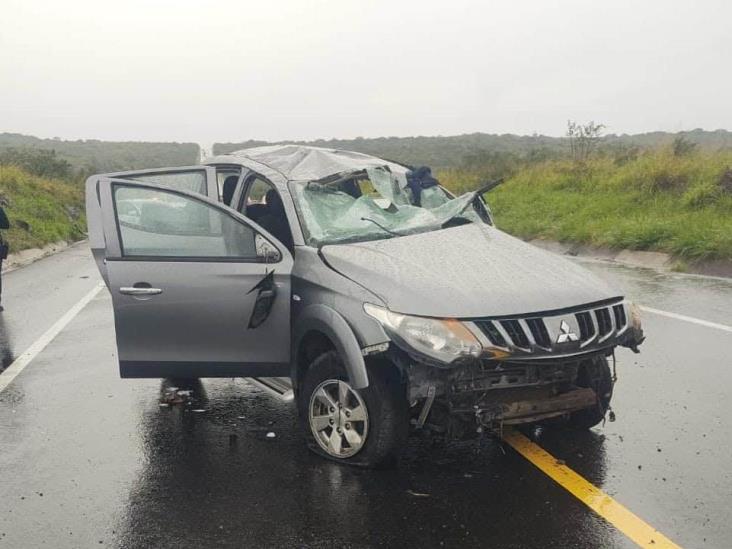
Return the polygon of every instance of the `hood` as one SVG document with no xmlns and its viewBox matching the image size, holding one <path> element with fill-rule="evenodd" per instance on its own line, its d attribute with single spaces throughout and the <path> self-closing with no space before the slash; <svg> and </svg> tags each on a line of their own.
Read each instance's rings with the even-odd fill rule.
<svg viewBox="0 0 732 549">
<path fill-rule="evenodd" d="M 323 246 L 321 253 L 332 268 L 380 297 L 391 311 L 422 316 L 468 318 L 536 313 L 572 307 L 620 296 L 618 292 L 577 264 L 552 253 L 542 250 L 487 225 L 470 224 L 452 228 L 384 240 Z"/>
</svg>

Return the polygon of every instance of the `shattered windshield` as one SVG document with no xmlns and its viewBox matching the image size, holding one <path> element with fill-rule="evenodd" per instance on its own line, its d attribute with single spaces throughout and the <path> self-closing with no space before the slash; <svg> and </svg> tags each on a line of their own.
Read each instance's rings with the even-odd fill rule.
<svg viewBox="0 0 732 549">
<path fill-rule="evenodd" d="M 307 243 L 314 246 L 337 243 L 382 239 L 435 230 L 465 223 L 489 221 L 487 215 L 476 209 L 476 193 L 467 193 L 458 197 L 451 197 L 431 176 L 414 179 L 412 172 L 394 173 L 387 168 L 379 167 L 337 177 L 327 181 L 291 184 Z"/>
</svg>

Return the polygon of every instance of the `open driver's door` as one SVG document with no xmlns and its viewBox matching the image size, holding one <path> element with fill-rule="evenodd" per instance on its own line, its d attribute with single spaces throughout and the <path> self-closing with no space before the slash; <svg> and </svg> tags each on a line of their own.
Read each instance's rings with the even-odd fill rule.
<svg viewBox="0 0 732 549">
<path fill-rule="evenodd" d="M 100 214 L 97 224 L 90 224 L 90 239 L 96 255 L 103 255 L 104 275 L 112 297 L 121 377 L 178 377 L 289 376 L 290 346 L 290 282 L 293 260 L 287 248 L 256 224 L 229 208 L 196 192 L 174 189 L 164 185 L 106 177 L 87 181 L 87 203 L 97 207 Z"/>
</svg>

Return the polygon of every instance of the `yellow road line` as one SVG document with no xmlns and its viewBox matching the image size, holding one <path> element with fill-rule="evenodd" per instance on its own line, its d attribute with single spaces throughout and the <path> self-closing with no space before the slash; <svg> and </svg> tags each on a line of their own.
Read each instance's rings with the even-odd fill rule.
<svg viewBox="0 0 732 549">
<path fill-rule="evenodd" d="M 504 432 L 504 440 L 520 454 L 569 492 L 641 547 L 659 549 L 680 547 L 600 489 L 596 487 L 565 465 L 559 462 L 547 452 L 520 433 L 515 431 Z"/>
</svg>

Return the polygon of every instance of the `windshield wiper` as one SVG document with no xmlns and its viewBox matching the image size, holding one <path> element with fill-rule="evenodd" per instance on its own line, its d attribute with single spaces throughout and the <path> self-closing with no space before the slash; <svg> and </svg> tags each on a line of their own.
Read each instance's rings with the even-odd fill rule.
<svg viewBox="0 0 732 549">
<path fill-rule="evenodd" d="M 364 221 L 368 221 L 374 224 L 381 229 L 390 234 L 396 236 L 406 236 L 405 234 L 399 233 L 389 229 L 378 222 L 371 218 L 365 217 L 361 217 L 360 219 Z"/>
<path fill-rule="evenodd" d="M 475 191 L 476 196 L 480 196 L 498 186 L 504 182 L 504 178 L 499 178 L 499 179 L 485 183 Z"/>
</svg>

